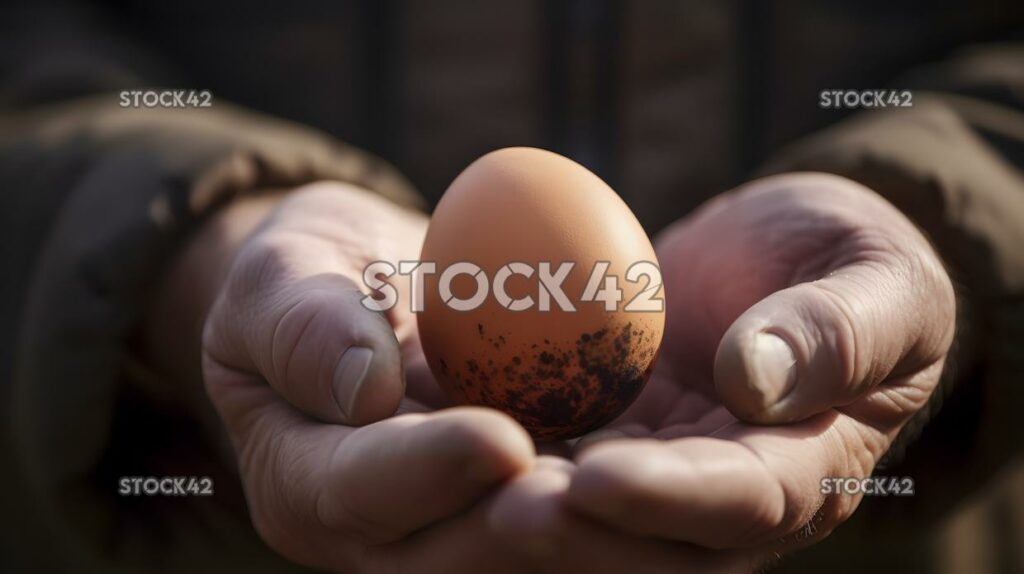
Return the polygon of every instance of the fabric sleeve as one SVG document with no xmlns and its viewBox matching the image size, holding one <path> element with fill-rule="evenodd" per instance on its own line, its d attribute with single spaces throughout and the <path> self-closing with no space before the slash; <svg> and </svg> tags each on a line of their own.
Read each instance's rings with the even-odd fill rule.
<svg viewBox="0 0 1024 574">
<path fill-rule="evenodd" d="M 1024 402 L 1024 258 L 1024 73 L 1024 44 L 997 44 L 966 49 L 949 61 L 915 72 L 898 85 L 913 87 L 912 107 L 863 112 L 786 148 L 764 168 L 764 173 L 795 171 L 825 171 L 857 180 L 881 194 L 913 220 L 928 236 L 946 264 L 958 293 L 958 334 L 941 386 L 928 408 L 905 428 L 887 462 L 928 481 L 931 497 L 919 496 L 921 515 L 937 516 L 1008 464 L 1020 452 Z"/>
<path fill-rule="evenodd" d="M 6 471 L 0 483 L 5 512 L 23 522 L 0 542 L 0 549 L 15 571 L 117 571 L 121 568 L 159 563 L 172 572 L 189 568 L 270 571 L 291 568 L 263 546 L 245 520 L 245 502 L 204 433 L 195 418 L 151 402 L 131 384 L 129 341 L 163 268 L 187 235 L 215 210 L 238 195 L 291 187 L 318 180 L 334 180 L 356 184 L 411 207 L 421 203 L 405 179 L 385 162 L 310 128 L 243 110 L 213 96 L 212 107 L 170 109 L 122 107 L 119 91 L 164 85 L 178 76 L 90 4 L 42 1 L 5 3 L 0 10 L 0 249 L 3 266 L 0 297 L 0 389 L 4 426 L 0 436 L 0 464 Z M 123 475 L 212 476 L 216 496 L 165 498 L 119 496 L 118 481 Z"/>
</svg>

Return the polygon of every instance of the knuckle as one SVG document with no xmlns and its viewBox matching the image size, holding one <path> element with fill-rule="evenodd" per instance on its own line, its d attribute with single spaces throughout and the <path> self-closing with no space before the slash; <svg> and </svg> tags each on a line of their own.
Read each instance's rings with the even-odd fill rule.
<svg viewBox="0 0 1024 574">
<path fill-rule="evenodd" d="M 321 359 L 329 359 L 336 352 L 356 343 L 368 344 L 373 338 L 373 331 L 365 318 L 355 319 L 348 310 L 356 304 L 348 300 L 346 293 L 315 289 L 303 289 L 300 297 L 290 297 L 278 304 L 270 325 L 269 347 L 275 373 L 283 377 L 288 371 L 289 364 L 297 360 L 315 364 Z"/>
<path fill-rule="evenodd" d="M 259 351 L 259 346 L 253 347 L 253 330 L 262 331 L 257 324 L 266 311 L 282 301 L 283 283 L 280 279 L 287 269 L 287 249 L 260 236 L 255 236 L 243 244 L 236 256 L 204 321 L 201 337 L 202 348 L 217 362 L 239 367 L 249 368 L 254 360 L 253 351 Z"/>
<path fill-rule="evenodd" d="M 847 385 L 864 377 L 856 372 L 859 365 L 867 365 L 866 361 L 858 360 L 858 353 L 869 346 L 863 339 L 871 334 L 858 329 L 854 313 L 845 298 L 828 287 L 827 282 L 816 282 L 809 285 L 814 286 L 815 304 L 825 311 L 821 315 L 826 321 L 812 321 L 808 323 L 820 332 L 816 334 L 818 340 L 825 344 L 819 348 L 824 352 L 818 357 L 809 357 L 810 361 L 827 361 L 832 363 L 829 370 L 834 371 L 839 380 Z"/>
<path fill-rule="evenodd" d="M 920 240 L 902 248 L 898 261 L 889 267 L 898 300 L 904 301 L 905 323 L 909 331 L 912 355 L 918 364 L 925 365 L 933 363 L 945 356 L 953 342 L 956 328 L 957 301 L 952 282 L 940 258 L 921 235 Z"/>
<path fill-rule="evenodd" d="M 242 247 L 232 267 L 226 289 L 227 297 L 237 301 L 250 301 L 254 295 L 274 287 L 289 274 L 290 262 L 297 247 L 296 239 L 285 234 L 265 233 L 253 237 Z"/>
<path fill-rule="evenodd" d="M 268 341 L 270 374 L 277 382 L 286 380 L 290 367 L 304 347 L 310 347 L 310 343 L 303 344 L 303 340 L 310 340 L 309 332 L 315 330 L 315 326 L 321 313 L 322 308 L 309 299 L 304 298 L 296 301 L 287 306 L 271 325 L 270 336 Z"/>
</svg>

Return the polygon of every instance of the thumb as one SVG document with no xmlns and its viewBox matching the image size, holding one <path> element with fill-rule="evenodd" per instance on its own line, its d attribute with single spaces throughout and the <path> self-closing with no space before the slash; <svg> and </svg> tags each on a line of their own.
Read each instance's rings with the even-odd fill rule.
<svg viewBox="0 0 1024 574">
<path fill-rule="evenodd" d="M 748 421 L 762 423 L 785 423 L 804 419 L 834 407 L 849 404 L 891 376 L 910 375 L 941 360 L 951 344 L 954 307 L 952 287 L 936 258 L 924 257 L 915 262 L 893 255 L 842 267 L 821 280 L 800 284 L 774 293 L 749 308 L 728 329 L 720 342 L 715 360 L 715 386 L 718 397 L 733 414 Z"/>
<path fill-rule="evenodd" d="M 209 358 L 225 366 L 261 376 L 282 397 L 304 413 L 326 422 L 350 425 L 363 425 L 391 416 L 397 409 L 406 390 L 399 346 L 392 326 L 383 314 L 366 309 L 360 302 L 364 295 L 348 276 L 309 267 L 316 258 L 305 248 L 302 260 L 289 256 L 290 247 L 261 244 L 243 254 L 207 323 L 205 347 Z"/>
</svg>

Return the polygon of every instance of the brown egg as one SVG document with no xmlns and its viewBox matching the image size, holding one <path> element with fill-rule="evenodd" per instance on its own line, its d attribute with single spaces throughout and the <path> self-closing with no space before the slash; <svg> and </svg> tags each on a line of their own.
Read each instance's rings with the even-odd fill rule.
<svg viewBox="0 0 1024 574">
<path fill-rule="evenodd" d="M 510 414 L 538 439 L 569 438 L 596 429 L 622 413 L 641 392 L 656 357 L 664 329 L 664 307 L 655 253 L 645 232 L 623 201 L 598 177 L 577 163 L 551 152 L 530 148 L 507 148 L 487 154 L 464 170 L 447 190 L 433 214 L 420 260 L 436 263 L 436 273 L 424 276 L 424 309 L 418 315 L 418 327 L 430 368 L 448 395 L 457 403 L 490 406 Z M 446 269 L 457 262 L 469 263 L 466 273 L 448 275 L 449 291 L 444 292 Z M 562 263 L 574 264 L 558 286 L 557 271 Z M 540 280 L 545 261 L 549 265 L 546 275 L 549 289 Z"/>
</svg>

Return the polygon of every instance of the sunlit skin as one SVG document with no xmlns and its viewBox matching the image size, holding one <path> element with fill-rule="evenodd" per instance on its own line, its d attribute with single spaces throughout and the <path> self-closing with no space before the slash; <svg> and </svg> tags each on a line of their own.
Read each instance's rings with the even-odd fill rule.
<svg viewBox="0 0 1024 574">
<path fill-rule="evenodd" d="M 794 173 L 758 181 L 714 200 L 664 232 L 656 242 L 666 287 L 667 328 L 656 372 L 636 403 L 619 420 L 574 444 L 545 445 L 538 450 L 523 429 L 502 413 L 478 408 L 449 409 L 423 361 L 412 316 L 400 305 L 383 317 L 359 306 L 361 268 L 371 260 L 417 259 L 427 220 L 350 185 L 320 182 L 292 192 L 283 200 L 238 201 L 206 226 L 171 270 L 170 286 L 205 276 L 212 283 L 183 293 L 171 287 L 154 313 L 154 340 L 174 335 L 166 309 L 195 309 L 204 328 L 201 351 L 182 344 L 157 345 L 158 363 L 201 363 L 205 387 L 234 446 L 253 522 L 266 543 L 289 559 L 326 569 L 362 572 L 748 572 L 780 553 L 817 541 L 849 517 L 859 499 L 818 495 L 820 477 L 868 475 L 899 430 L 933 393 L 953 336 L 955 303 L 949 279 L 928 243 L 898 211 L 867 189 L 839 177 Z M 373 350 L 364 381 L 357 389 L 332 388 L 338 359 L 352 344 Z M 786 392 L 786 347 L 793 347 L 796 375 Z M 816 526 L 811 536 L 798 535 L 813 517 Z"/>
<path fill-rule="evenodd" d="M 955 302 L 950 280 L 928 243 L 902 215 L 867 189 L 841 178 L 815 174 L 794 174 L 759 181 L 717 199 L 664 232 L 656 243 L 666 282 L 668 326 L 656 373 L 635 405 L 613 425 L 577 443 L 573 465 L 521 478 L 508 494 L 508 521 L 544 514 L 554 500 L 567 500 L 571 510 L 624 533 L 667 541 L 686 541 L 717 550 L 748 567 L 825 537 L 854 512 L 860 497 L 819 495 L 821 477 L 867 477 L 899 431 L 935 390 L 953 337 Z M 790 391 L 773 390 L 752 356 L 756 351 L 754 333 L 775 332 L 794 347 L 796 375 Z M 529 530 L 545 531 L 534 520 Z"/>
</svg>

